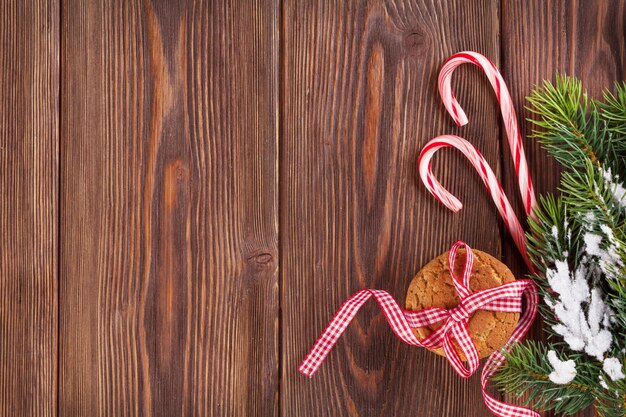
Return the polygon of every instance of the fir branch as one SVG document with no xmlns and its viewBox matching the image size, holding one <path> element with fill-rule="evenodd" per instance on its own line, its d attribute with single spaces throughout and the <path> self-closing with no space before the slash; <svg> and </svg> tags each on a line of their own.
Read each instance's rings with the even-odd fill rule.
<svg viewBox="0 0 626 417">
<path fill-rule="evenodd" d="M 626 168 L 626 84 L 616 84 L 614 94 L 607 90 L 604 93 L 604 101 L 590 100 L 582 88 L 581 82 L 575 78 L 557 74 L 554 84 L 546 80 L 542 87 L 534 90 L 528 98 L 530 111 L 534 113 L 537 119 L 530 119 L 536 127 L 532 135 L 563 165 L 570 168 L 585 168 L 588 160 L 598 166 L 603 165 L 615 172 L 623 172 Z"/>
<path fill-rule="evenodd" d="M 611 191 L 607 189 L 601 172 L 588 161 L 582 169 L 569 171 L 563 174 L 561 185 L 561 190 L 564 201 L 572 215 L 581 217 L 592 212 L 600 222 L 610 225 L 614 233 L 624 234 L 618 226 L 623 220 L 622 215 L 622 208 L 613 201 Z"/>
<path fill-rule="evenodd" d="M 573 216 L 577 216 L 577 221 L 579 225 L 586 221 L 586 228 L 601 233 L 598 225 L 606 225 L 616 243 L 618 254 L 622 261 L 622 266 L 614 265 L 615 270 L 610 279 L 600 282 L 607 296 L 609 303 L 615 312 L 613 317 L 619 324 L 615 330 L 617 340 L 621 347 L 626 347 L 626 229 L 624 225 L 626 213 L 622 205 L 614 201 L 613 191 L 608 186 L 600 170 L 594 168 L 589 161 L 585 170 L 567 172 L 563 175 L 562 184 L 563 199 Z M 593 214 L 594 221 L 590 223 L 585 218 L 589 213 Z"/>
<path fill-rule="evenodd" d="M 580 226 L 578 222 L 573 222 L 563 198 L 547 195 L 540 196 L 534 218 L 529 218 L 530 231 L 527 235 L 529 256 L 540 272 L 532 276 L 539 289 L 539 294 L 543 300 L 548 301 L 539 304 L 539 312 L 544 321 L 544 329 L 553 343 L 560 343 L 558 336 L 553 330 L 553 326 L 558 323 L 551 308 L 547 304 L 554 302 L 554 294 L 546 277 L 547 270 L 553 266 L 556 261 L 566 260 L 574 269 L 578 267 L 578 261 L 580 257 Z"/>
<path fill-rule="evenodd" d="M 508 359 L 495 378 L 497 385 L 506 392 L 519 396 L 527 394 L 526 404 L 535 408 L 569 414 L 593 404 L 601 417 L 626 417 L 626 378 L 616 377 L 615 359 L 622 363 L 622 373 L 626 368 L 626 202 L 626 118 L 626 84 L 616 84 L 615 93 L 605 92 L 603 101 L 589 100 L 578 79 L 557 75 L 555 83 L 546 82 L 529 96 L 530 109 L 536 117 L 533 135 L 568 170 L 561 176 L 561 197 L 541 196 L 534 219 L 529 219 L 528 248 L 529 256 L 540 272 L 534 276 L 544 301 L 539 307 L 551 342 L 549 347 L 533 341 L 517 345 L 507 355 Z M 575 361 L 577 374 L 570 383 L 561 385 L 554 382 L 567 381 L 568 362 L 558 374 L 547 358 L 548 350 L 554 350 L 562 358 Z M 554 381 L 549 377 L 554 370 Z"/>
<path fill-rule="evenodd" d="M 528 98 L 530 105 L 529 109 L 538 117 L 532 121 L 538 129 L 533 130 L 533 136 L 560 162 L 565 165 L 573 164 L 578 167 L 583 166 L 586 160 L 598 161 L 594 128 L 597 124 L 592 120 L 597 118 L 597 110 L 593 102 L 588 100 L 587 95 L 582 93 L 582 85 L 580 81 L 567 76 L 557 75 L 555 83 L 545 81 L 542 88 L 534 90 Z"/>
<path fill-rule="evenodd" d="M 604 391 L 598 393 L 598 399 L 596 403 L 596 409 L 601 417 L 622 417 L 626 415 L 626 383 L 624 380 L 618 381 L 611 381 L 606 378 L 604 380 L 608 388 Z"/>
<path fill-rule="evenodd" d="M 622 83 L 615 83 L 615 89 L 616 93 L 614 94 L 607 90 L 604 94 L 604 102 L 599 102 L 598 106 L 601 111 L 602 116 L 606 123 L 606 128 L 608 132 L 608 138 L 612 143 L 614 150 L 611 158 L 614 162 L 611 167 L 617 172 L 624 172 L 626 169 L 626 84 Z"/>
<path fill-rule="evenodd" d="M 609 129 L 613 130 L 616 133 L 626 136 L 626 83 L 616 83 L 615 86 L 616 93 L 614 94 L 607 90 L 603 96 L 605 102 L 600 104 L 600 108 L 601 108 L 606 120 L 609 122 Z"/>
<path fill-rule="evenodd" d="M 507 359 L 493 379 L 496 386 L 503 391 L 517 397 L 526 406 L 547 411 L 552 410 L 565 415 L 571 415 L 587 407 L 593 403 L 597 395 L 595 390 L 586 377 L 579 375 L 570 383 L 562 385 L 556 384 L 550 380 L 549 375 L 553 370 L 547 358 L 548 349 L 533 340 L 515 345 L 507 355 Z M 582 367 L 577 364 L 577 368 Z"/>
</svg>

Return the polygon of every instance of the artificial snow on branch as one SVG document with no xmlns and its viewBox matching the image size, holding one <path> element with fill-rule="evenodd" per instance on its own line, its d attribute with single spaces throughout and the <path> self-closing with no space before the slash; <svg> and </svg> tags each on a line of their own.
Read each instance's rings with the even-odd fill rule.
<svg viewBox="0 0 626 417">
<path fill-rule="evenodd" d="M 558 75 L 555 83 L 546 82 L 529 96 L 530 108 L 535 115 L 533 136 L 566 168 L 562 176 L 559 198 L 549 195 L 541 197 L 535 219 L 529 219 L 528 250 L 539 272 L 533 276 L 539 286 L 544 303 L 540 307 L 548 335 L 548 345 L 533 343 L 515 346 L 507 355 L 507 361 L 495 379 L 498 386 L 507 392 L 519 396 L 526 394 L 526 402 L 540 409 L 572 414 L 592 404 L 601 417 L 626 417 L 626 380 L 625 376 L 626 324 L 626 188 L 622 178 L 626 178 L 626 85 L 616 84 L 615 94 L 607 91 L 602 101 L 589 99 L 578 79 Z"/>
</svg>

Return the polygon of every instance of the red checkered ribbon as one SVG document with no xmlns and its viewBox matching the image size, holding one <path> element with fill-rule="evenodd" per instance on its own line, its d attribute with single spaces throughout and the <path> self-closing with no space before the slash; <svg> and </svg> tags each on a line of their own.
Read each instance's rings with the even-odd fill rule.
<svg viewBox="0 0 626 417">
<path fill-rule="evenodd" d="M 505 360 L 503 353 L 527 333 L 536 315 L 538 301 L 535 284 L 530 280 L 518 280 L 493 288 L 472 293 L 469 285 L 473 261 L 473 254 L 471 248 L 461 241 L 454 243 L 449 252 L 449 267 L 460 302 L 458 306 L 450 310 L 435 307 L 416 311 L 403 310 L 387 291 L 366 289 L 358 292 L 348 299 L 340 308 L 300 365 L 298 370 L 305 375 L 311 376 L 315 373 L 363 304 L 372 297 L 376 300 L 395 335 L 407 344 L 433 349 L 443 347 L 446 357 L 454 369 L 461 377 L 466 378 L 475 372 L 479 364 L 478 352 L 469 334 L 467 323 L 473 313 L 478 310 L 523 313 L 512 334 L 501 350 L 493 353 L 488 359 L 482 371 L 481 382 L 485 404 L 495 415 L 505 417 L 539 417 L 538 413 L 530 409 L 508 404 L 495 399 L 487 393 L 486 388 L 491 377 Z M 467 252 L 463 275 L 460 279 L 453 273 L 457 251 L 464 246 Z M 425 327 L 440 322 L 444 324 L 423 340 L 417 338 L 411 329 Z M 467 368 L 463 362 L 452 341 L 456 340 L 461 350 L 467 359 Z M 522 312 L 522 297 L 526 297 L 526 309 Z"/>
</svg>

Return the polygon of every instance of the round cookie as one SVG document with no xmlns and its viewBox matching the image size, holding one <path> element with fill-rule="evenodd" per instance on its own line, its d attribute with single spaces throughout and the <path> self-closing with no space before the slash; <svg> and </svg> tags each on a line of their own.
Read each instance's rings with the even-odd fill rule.
<svg viewBox="0 0 626 417">
<path fill-rule="evenodd" d="M 410 310 L 418 310 L 430 307 L 438 307 L 448 309 L 456 307 L 459 303 L 459 298 L 454 287 L 448 264 L 448 251 L 431 261 L 420 270 L 409 285 L 406 301 L 406 308 Z M 468 322 L 469 333 L 477 348 L 480 358 L 484 358 L 502 347 L 511 335 L 519 319 L 519 313 L 497 312 L 478 310 L 470 318 Z M 473 249 L 474 261 L 470 281 L 470 290 L 474 292 L 498 286 L 516 280 L 511 271 L 502 263 L 487 253 Z M 465 262 L 465 249 L 457 251 L 457 258 L 455 264 L 455 275 L 461 279 Z M 419 339 L 424 339 L 443 324 L 437 323 L 429 327 L 412 329 Z M 466 360 L 455 339 L 453 342 L 462 360 Z M 440 355 L 445 356 L 443 348 L 432 350 Z"/>
</svg>

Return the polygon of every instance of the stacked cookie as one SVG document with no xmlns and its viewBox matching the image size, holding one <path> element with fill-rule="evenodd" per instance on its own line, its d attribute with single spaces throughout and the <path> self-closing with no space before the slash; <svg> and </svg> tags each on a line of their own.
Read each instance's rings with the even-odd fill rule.
<svg viewBox="0 0 626 417">
<path fill-rule="evenodd" d="M 448 264 L 448 253 L 446 252 L 431 261 L 422 268 L 409 285 L 406 301 L 406 308 L 410 310 L 419 310 L 431 307 L 440 307 L 448 310 L 457 306 L 460 301 L 454 287 Z M 477 348 L 480 358 L 486 357 L 503 346 L 511 335 L 519 319 L 519 313 L 497 312 L 479 310 L 472 315 L 468 322 L 469 333 Z M 473 250 L 474 260 L 470 281 L 470 290 L 474 292 L 498 286 L 516 280 L 511 271 L 501 262 L 487 253 L 477 250 Z M 466 250 L 459 250 L 455 264 L 455 277 L 462 277 L 465 262 Z M 422 339 L 428 336 L 442 324 L 437 324 L 429 327 L 413 329 L 416 336 Z M 462 360 L 466 359 L 455 340 L 455 346 Z M 439 354 L 445 356 L 442 348 L 432 350 Z"/>
</svg>

